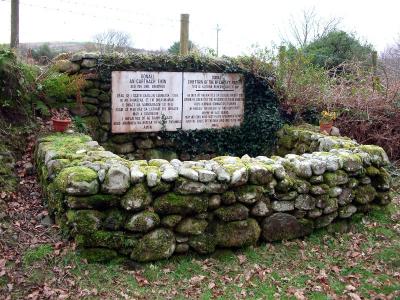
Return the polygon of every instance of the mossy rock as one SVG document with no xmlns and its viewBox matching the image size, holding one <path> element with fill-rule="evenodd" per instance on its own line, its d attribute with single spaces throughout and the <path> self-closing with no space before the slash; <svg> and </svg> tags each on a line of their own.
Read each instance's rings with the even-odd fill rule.
<svg viewBox="0 0 400 300">
<path fill-rule="evenodd" d="M 377 193 L 374 187 L 370 185 L 364 185 L 357 187 L 355 191 L 355 201 L 360 204 L 367 204 L 373 201 Z"/>
<path fill-rule="evenodd" d="M 235 192 L 231 191 L 225 191 L 221 196 L 221 200 L 223 204 L 228 205 L 232 204 L 236 202 L 236 197 Z"/>
<path fill-rule="evenodd" d="M 147 232 L 158 226 L 160 223 L 160 219 L 158 215 L 156 213 L 148 211 L 144 211 L 136 214 L 130 217 L 126 223 L 125 226 L 126 229 L 135 232 Z"/>
<path fill-rule="evenodd" d="M 199 235 L 191 236 L 188 243 L 189 243 L 190 247 L 194 249 L 197 253 L 202 254 L 209 254 L 214 252 L 215 250 L 216 245 L 216 241 L 214 236 L 208 233 L 204 233 Z"/>
<path fill-rule="evenodd" d="M 125 223 L 128 216 L 127 212 L 123 211 L 122 210 L 117 208 L 115 208 L 105 211 L 105 217 L 103 221 L 103 227 L 110 230 L 118 230 L 122 228 Z"/>
<path fill-rule="evenodd" d="M 174 193 L 170 192 L 155 199 L 153 205 L 154 209 L 156 212 L 164 215 L 175 214 L 185 215 L 192 214 L 202 213 L 207 211 L 208 203 L 208 199 L 203 196 L 185 195 L 181 195 Z"/>
<path fill-rule="evenodd" d="M 202 234 L 206 228 L 208 224 L 207 220 L 192 218 L 185 218 L 175 227 L 175 231 L 182 234 L 197 235 Z"/>
<path fill-rule="evenodd" d="M 143 236 L 134 247 L 130 257 L 134 260 L 142 262 L 154 261 L 167 258 L 171 256 L 175 249 L 176 244 L 174 235 L 172 231 L 168 229 L 159 228 Z"/>
<path fill-rule="evenodd" d="M 138 183 L 132 187 L 122 196 L 121 201 L 121 206 L 127 210 L 130 211 L 138 211 L 142 210 L 151 204 L 152 200 L 152 196 L 146 184 L 142 183 Z"/>
<path fill-rule="evenodd" d="M 387 205 L 391 202 L 394 197 L 392 193 L 390 192 L 378 192 L 376 196 L 374 202 L 380 205 Z"/>
<path fill-rule="evenodd" d="M 170 161 L 173 159 L 177 159 L 178 157 L 177 153 L 174 151 L 167 149 L 150 149 L 145 152 L 145 157 L 147 160 L 154 159 L 164 159 L 168 161 Z"/>
<path fill-rule="evenodd" d="M 214 233 L 217 245 L 223 247 L 239 247 L 251 245 L 256 243 L 260 236 L 261 231 L 260 227 L 255 219 L 250 218 L 245 220 L 223 223 L 217 223 L 214 230 Z"/>
<path fill-rule="evenodd" d="M 166 215 L 168 216 L 164 216 L 161 220 L 161 224 L 169 228 L 173 228 L 181 221 L 183 217 L 180 215 Z"/>
<path fill-rule="evenodd" d="M 45 190 L 46 192 L 46 200 L 49 212 L 52 215 L 59 213 L 59 214 L 64 213 L 65 209 L 64 204 L 64 196 L 59 190 L 55 184 L 56 183 L 50 183 Z"/>
<path fill-rule="evenodd" d="M 312 221 L 303 219 L 300 220 L 295 218 L 294 216 L 286 213 L 277 213 L 265 218 L 262 224 L 262 235 L 265 240 L 270 242 L 275 241 L 288 240 L 296 238 L 302 237 L 311 233 L 313 229 L 313 225 Z"/>
<path fill-rule="evenodd" d="M 265 190 L 264 187 L 255 185 L 247 185 L 236 188 L 235 191 L 236 199 L 240 202 L 247 204 L 252 204 L 263 198 Z"/>
<path fill-rule="evenodd" d="M 119 202 L 119 198 L 113 195 L 99 194 L 95 195 L 82 197 L 72 196 L 66 196 L 66 202 L 68 207 L 74 209 L 103 209 L 111 207 L 117 206 Z"/>
<path fill-rule="evenodd" d="M 249 213 L 249 209 L 245 206 L 241 204 L 237 203 L 232 205 L 224 207 L 221 207 L 214 211 L 214 215 L 219 219 L 226 222 L 244 220 L 248 218 Z"/>
<path fill-rule="evenodd" d="M 171 190 L 171 184 L 163 181 L 159 181 L 154 187 L 151 187 L 151 191 L 154 193 L 159 194 L 165 193 Z"/>
<path fill-rule="evenodd" d="M 97 194 L 99 188 L 99 184 L 97 178 L 97 172 L 87 167 L 79 166 L 74 166 L 63 169 L 55 179 L 55 183 L 60 191 L 72 195 L 90 195 Z"/>
<path fill-rule="evenodd" d="M 118 255 L 117 251 L 109 249 L 103 248 L 90 248 L 86 249 L 81 249 L 78 251 L 78 255 L 83 258 L 87 260 L 90 263 L 98 263 L 107 262 L 118 257 Z"/>
<path fill-rule="evenodd" d="M 126 248 L 131 249 L 137 242 L 139 236 L 130 235 L 120 231 L 103 231 L 100 230 L 93 232 L 89 235 L 78 235 L 75 237 L 75 241 L 78 247 L 92 248 L 103 247 L 101 248 L 119 249 Z"/>
<path fill-rule="evenodd" d="M 69 226 L 73 228 L 73 233 L 80 234 L 90 234 L 96 231 L 101 227 L 101 223 L 104 216 L 101 212 L 94 210 L 69 210 L 66 214 L 67 218 L 67 222 Z"/>
</svg>

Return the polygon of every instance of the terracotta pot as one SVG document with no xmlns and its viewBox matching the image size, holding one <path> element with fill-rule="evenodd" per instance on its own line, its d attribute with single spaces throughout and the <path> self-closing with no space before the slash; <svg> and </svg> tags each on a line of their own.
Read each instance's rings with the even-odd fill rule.
<svg viewBox="0 0 400 300">
<path fill-rule="evenodd" d="M 320 122 L 320 131 L 321 133 L 326 132 L 328 134 L 330 133 L 333 126 L 333 122 L 325 123 L 327 122 Z"/>
<path fill-rule="evenodd" d="M 68 127 L 71 123 L 71 119 L 67 119 L 63 120 L 54 118 L 52 118 L 53 130 L 57 132 L 64 132 Z"/>
</svg>

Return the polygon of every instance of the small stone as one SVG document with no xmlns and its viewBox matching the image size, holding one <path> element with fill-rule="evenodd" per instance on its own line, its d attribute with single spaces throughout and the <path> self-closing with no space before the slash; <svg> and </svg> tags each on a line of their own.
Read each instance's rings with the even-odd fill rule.
<svg viewBox="0 0 400 300">
<path fill-rule="evenodd" d="M 329 214 L 334 212 L 338 210 L 338 199 L 336 198 L 328 198 L 326 202 L 325 201 L 325 206 L 323 210 L 324 215 L 325 214 Z"/>
<path fill-rule="evenodd" d="M 333 126 L 331 129 L 330 135 L 335 136 L 340 136 L 340 131 L 337 127 Z"/>
<path fill-rule="evenodd" d="M 193 218 L 187 218 L 183 220 L 175 227 L 175 231 L 179 233 L 184 234 L 198 235 L 204 232 L 205 228 L 207 227 L 208 223 L 206 220 L 201 220 Z"/>
<path fill-rule="evenodd" d="M 218 208 L 219 206 L 220 208 L 221 202 L 221 196 L 219 195 L 211 195 L 208 202 L 208 207 L 213 210 Z"/>
<path fill-rule="evenodd" d="M 186 180 L 183 179 L 176 182 L 175 191 L 179 193 L 184 195 L 189 194 L 199 194 L 204 192 L 205 190 L 205 184 L 203 183 Z"/>
<path fill-rule="evenodd" d="M 322 209 L 316 208 L 311 210 L 310 209 L 307 213 L 307 216 L 310 218 L 314 219 L 320 217 L 322 214 Z"/>
<path fill-rule="evenodd" d="M 125 224 L 125 228 L 128 230 L 135 232 L 147 232 L 154 228 L 158 226 L 160 222 L 160 220 L 159 216 L 155 213 L 147 211 L 145 211 L 134 215 L 128 219 L 127 223 Z"/>
<path fill-rule="evenodd" d="M 225 182 L 230 182 L 231 178 L 229 174 L 223 167 L 220 166 L 215 169 L 215 174 L 216 172 L 218 181 Z"/>
<path fill-rule="evenodd" d="M 214 172 L 207 170 L 199 169 L 198 172 L 198 178 L 200 182 L 202 182 L 207 183 L 215 180 L 217 176 Z"/>
<path fill-rule="evenodd" d="M 316 199 L 310 195 L 302 194 L 298 196 L 295 201 L 295 206 L 297 209 L 304 210 L 311 210 L 315 208 L 316 203 Z"/>
<path fill-rule="evenodd" d="M 348 218 L 352 216 L 357 210 L 357 207 L 353 205 L 346 205 L 348 206 L 344 206 L 339 209 L 339 217 L 342 218 Z"/>
<path fill-rule="evenodd" d="M 171 228 L 175 227 L 182 219 L 183 217 L 180 215 L 167 215 L 161 219 L 161 224 L 164 226 Z"/>
<path fill-rule="evenodd" d="M 141 171 L 140 171 L 138 166 L 132 166 L 130 170 L 130 178 L 132 183 L 134 184 L 142 182 L 144 180 L 145 174 Z"/>
<path fill-rule="evenodd" d="M 334 188 L 330 188 L 329 191 L 329 197 L 334 198 L 339 196 L 342 192 L 343 191 L 342 188 L 338 187 L 332 187 Z"/>
<path fill-rule="evenodd" d="M 175 249 L 175 253 L 181 254 L 184 253 L 188 252 L 189 248 L 189 244 L 185 243 L 180 243 L 176 245 Z"/>
<path fill-rule="evenodd" d="M 167 182 L 172 182 L 176 180 L 179 176 L 177 171 L 172 167 L 169 167 L 165 168 L 161 176 L 161 179 Z"/>
<path fill-rule="evenodd" d="M 158 173 L 154 170 L 150 170 L 147 174 L 146 178 L 147 180 L 147 184 L 149 187 L 153 187 L 157 185 L 160 179 L 158 176 Z"/>
<path fill-rule="evenodd" d="M 130 175 L 129 169 L 126 166 L 117 164 L 119 165 L 112 165 L 109 169 L 107 173 L 104 181 L 102 184 L 102 188 L 103 192 L 111 194 L 124 194 L 129 187 Z"/>
<path fill-rule="evenodd" d="M 237 186 L 242 185 L 246 183 L 248 179 L 248 174 L 247 169 L 243 167 L 234 171 L 232 174 L 231 181 L 231 185 Z"/>
<path fill-rule="evenodd" d="M 337 216 L 338 214 L 338 212 L 336 211 L 332 213 L 327 215 L 324 215 L 320 217 L 316 218 L 314 224 L 315 228 L 320 228 L 328 226 Z"/>
<path fill-rule="evenodd" d="M 291 211 L 294 210 L 295 206 L 295 205 L 294 201 L 273 201 L 272 204 L 272 208 L 274 211 L 281 212 Z"/>
<path fill-rule="evenodd" d="M 181 167 L 179 170 L 179 175 L 183 176 L 184 177 L 194 181 L 198 181 L 199 180 L 199 176 L 198 172 L 190 168 Z"/>
<path fill-rule="evenodd" d="M 230 206 L 225 207 L 221 207 L 214 211 L 215 216 L 221 220 L 226 222 L 244 220 L 248 218 L 249 209 L 248 208 L 241 204 L 237 203 Z"/>
<path fill-rule="evenodd" d="M 251 215 L 258 217 L 264 217 L 270 213 L 270 209 L 269 211 L 267 204 L 266 205 L 265 201 L 260 200 L 252 207 L 251 212 L 250 210 Z"/>
</svg>

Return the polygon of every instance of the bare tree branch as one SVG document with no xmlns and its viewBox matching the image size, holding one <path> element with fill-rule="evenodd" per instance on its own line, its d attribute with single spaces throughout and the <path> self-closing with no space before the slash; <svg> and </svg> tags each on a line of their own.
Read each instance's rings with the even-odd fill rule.
<svg viewBox="0 0 400 300">
<path fill-rule="evenodd" d="M 329 33 L 337 29 L 341 21 L 339 18 L 334 18 L 324 19 L 319 17 L 314 7 L 313 9 L 303 10 L 300 20 L 293 16 L 289 19 L 289 31 L 283 39 L 287 43 L 293 44 L 298 47 L 303 47 L 307 45 L 314 40 L 325 36 Z"/>
<path fill-rule="evenodd" d="M 129 34 L 124 32 L 113 30 L 109 30 L 98 34 L 94 36 L 94 41 L 96 45 L 98 51 L 102 53 L 117 52 L 126 52 L 129 48 L 131 44 L 131 38 Z"/>
</svg>

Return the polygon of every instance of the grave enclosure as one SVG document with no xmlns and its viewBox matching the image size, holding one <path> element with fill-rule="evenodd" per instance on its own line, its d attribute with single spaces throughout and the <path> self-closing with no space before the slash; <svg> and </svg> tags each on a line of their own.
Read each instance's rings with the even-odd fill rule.
<svg viewBox="0 0 400 300">
<path fill-rule="evenodd" d="M 221 156 L 196 161 L 154 158 L 146 160 L 138 159 L 129 160 L 106 150 L 88 136 L 77 134 L 53 134 L 38 139 L 35 155 L 36 164 L 48 207 L 64 234 L 74 239 L 81 254 L 93 261 L 109 260 L 119 255 L 125 255 L 136 261 L 152 261 L 192 251 L 202 254 L 213 253 L 217 247 L 241 247 L 258 243 L 285 240 L 304 236 L 316 229 L 328 226 L 333 222 L 344 222 L 354 214 L 374 209 L 378 205 L 385 205 L 391 202 L 390 188 L 391 180 L 385 168 L 389 161 L 383 149 L 377 146 L 361 145 L 345 137 L 334 137 L 321 134 L 313 126 L 291 127 L 286 125 L 278 131 L 270 129 L 277 138 L 276 156 L 267 157 L 263 155 Z M 185 121 L 199 114 L 190 110 L 199 102 L 187 95 L 193 94 L 184 83 L 186 71 L 192 76 L 190 65 L 175 72 L 182 80 L 177 82 L 175 76 L 168 96 L 158 103 L 176 103 L 165 107 L 180 108 L 180 117 L 175 109 L 167 110 L 163 119 L 173 121 L 164 125 L 164 129 L 173 131 L 178 127 L 184 128 Z M 246 101 L 253 101 L 245 96 L 252 84 L 245 80 L 253 77 L 248 74 L 230 72 L 232 87 L 220 85 L 224 93 L 232 93 L 231 100 L 222 99 L 232 103 L 232 117 L 223 126 L 246 125 Z M 150 72 L 114 73 L 110 69 L 105 72 L 111 81 L 111 75 L 131 81 L 132 89 L 165 89 L 172 74 L 157 74 Z M 110 127 L 124 118 L 121 112 L 130 111 L 131 105 L 120 105 L 126 103 L 133 103 L 131 94 L 113 89 L 113 108 L 123 108 L 108 121 Z M 111 139 L 128 136 L 143 141 L 155 134 L 146 132 L 114 135 L 108 130 L 106 135 Z M 157 96 L 153 97 L 151 93 L 167 94 L 166 90 L 160 91 L 141 91 L 134 92 L 147 94 L 140 103 L 157 103 Z M 131 126 L 143 126 L 141 130 L 147 131 L 149 124 L 133 124 L 127 119 L 124 130 L 132 130 Z M 159 87 L 137 85 L 136 79 L 147 79 Z M 267 102 L 273 99 L 266 88 L 262 91 Z M 83 70 L 97 79 L 99 69 L 92 73 L 89 68 Z M 215 132 L 227 130 L 232 135 L 238 127 L 232 127 Z M 200 76 L 221 76 L 215 69 L 211 75 L 204 74 Z M 198 84 L 193 79 L 186 77 L 188 84 Z M 215 126 L 211 116 L 210 122 L 199 123 Z M 241 80 L 243 81 L 244 97 L 241 96 Z M 86 61 L 81 56 L 80 67 Z M 264 136 L 257 134 L 262 144 Z"/>
</svg>

